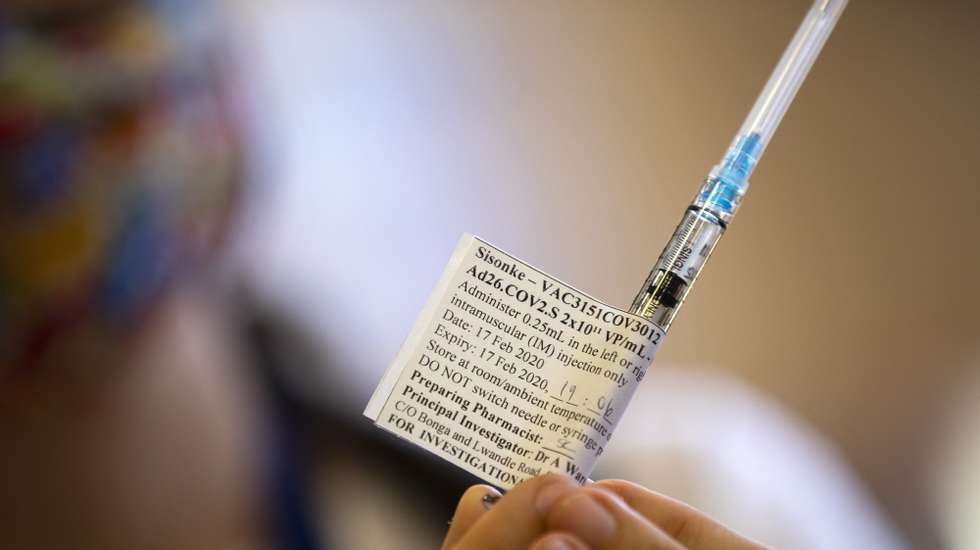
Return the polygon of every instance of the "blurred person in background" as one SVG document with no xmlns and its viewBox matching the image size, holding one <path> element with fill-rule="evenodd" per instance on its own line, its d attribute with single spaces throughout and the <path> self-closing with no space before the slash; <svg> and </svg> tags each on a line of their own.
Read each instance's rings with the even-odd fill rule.
<svg viewBox="0 0 980 550">
<path fill-rule="evenodd" d="M 331 541 L 343 547 L 425 547 L 416 540 L 377 542 L 363 525 L 354 538 L 333 535 L 360 499 L 373 509 L 391 501 L 417 509 L 437 540 L 453 507 L 457 510 L 446 548 L 527 548 L 548 529 L 570 530 L 591 525 L 573 512 L 594 499 L 616 511 L 610 540 L 593 547 L 620 548 L 655 542 L 671 548 L 681 541 L 695 548 L 755 547 L 696 511 L 633 485 L 611 482 L 580 490 L 557 478 L 536 479 L 490 507 L 497 493 L 484 485 L 470 489 L 456 507 L 456 499 L 474 479 L 344 413 L 297 397 L 282 373 L 299 372 L 319 360 L 304 354 L 303 331 L 266 311 L 215 275 L 213 268 L 243 196 L 241 144 L 213 14 L 200 2 L 129 2 L 105 0 L 9 2 L 0 10 L 0 339 L 0 540 L 3 548 L 321 548 Z M 654 447 L 633 450 L 635 480 L 656 471 L 676 479 L 680 461 L 649 461 L 666 453 Z M 323 464 L 357 462 L 366 482 L 351 491 L 337 470 Z M 397 508 L 371 518 L 386 529 L 408 512 Z M 654 443 L 649 431 L 633 439 L 626 424 L 619 438 Z M 694 440 L 720 442 L 720 435 L 704 429 Z M 565 542 L 583 548 L 590 532 Z M 738 494 L 769 494 L 744 485 Z M 700 546 L 686 537 L 708 533 Z M 686 452 L 711 455 L 700 448 Z"/>
<path fill-rule="evenodd" d="M 261 462 L 259 413 L 221 308 L 222 297 L 196 272 L 216 254 L 240 195 L 238 138 L 226 95 L 212 18 L 199 2 L 50 1 L 8 2 L 0 9 L 0 266 L 0 546 L 6 548 L 250 548 L 265 536 Z"/>
</svg>

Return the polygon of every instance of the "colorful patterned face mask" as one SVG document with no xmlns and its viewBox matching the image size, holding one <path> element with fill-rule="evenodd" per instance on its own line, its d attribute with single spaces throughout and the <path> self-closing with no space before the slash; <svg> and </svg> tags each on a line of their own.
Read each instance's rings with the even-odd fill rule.
<svg viewBox="0 0 980 550">
<path fill-rule="evenodd" d="M 213 36 L 199 2 L 158 3 L 88 2 L 100 6 L 83 11 L 31 14 L 0 7 L 0 384 L 11 375 L 83 349 L 115 350 L 177 277 L 209 251 L 234 202 L 238 161 L 228 110 L 223 102 Z"/>
</svg>

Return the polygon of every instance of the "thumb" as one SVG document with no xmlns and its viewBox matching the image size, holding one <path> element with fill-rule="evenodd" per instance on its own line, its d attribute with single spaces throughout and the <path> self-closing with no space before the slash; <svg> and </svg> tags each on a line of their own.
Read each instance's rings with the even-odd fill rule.
<svg viewBox="0 0 980 550">
<path fill-rule="evenodd" d="M 458 504 L 442 547 L 444 549 L 452 548 L 489 509 L 492 504 L 501 497 L 501 493 L 489 485 L 473 485 L 463 495 Z"/>
<path fill-rule="evenodd" d="M 548 529 L 569 533 L 579 538 L 593 550 L 623 550 L 640 548 L 663 550 L 682 550 L 684 547 L 647 519 L 629 507 L 617 495 L 595 487 L 586 487 L 568 494 L 559 500 L 552 509 L 546 520 Z"/>
<path fill-rule="evenodd" d="M 480 515 L 462 536 L 452 544 L 445 544 L 443 549 L 464 550 L 524 550 L 545 532 L 544 514 L 536 504 L 539 494 L 548 489 L 555 490 L 573 491 L 577 486 L 569 477 L 553 474 L 549 474 L 525 481 L 512 489 L 489 511 Z"/>
</svg>

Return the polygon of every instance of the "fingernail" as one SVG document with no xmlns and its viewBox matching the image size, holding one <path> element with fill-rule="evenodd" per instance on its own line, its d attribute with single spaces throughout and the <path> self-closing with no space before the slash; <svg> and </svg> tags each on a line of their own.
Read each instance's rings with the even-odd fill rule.
<svg viewBox="0 0 980 550">
<path fill-rule="evenodd" d="M 573 543 L 567 536 L 553 536 L 548 538 L 544 541 L 534 546 L 534 550 L 576 550 L 581 548 L 581 543 Z"/>
<path fill-rule="evenodd" d="M 554 505 L 564 496 L 575 489 L 575 487 L 560 481 L 556 481 L 543 488 L 538 494 L 535 500 L 535 506 L 540 515 L 547 515 Z"/>
<path fill-rule="evenodd" d="M 501 494 L 494 492 L 488 492 L 482 497 L 481 501 L 483 506 L 486 510 L 490 510 L 501 498 Z"/>
<path fill-rule="evenodd" d="M 573 533 L 591 546 L 599 546 L 611 538 L 616 530 L 616 521 L 612 514 L 588 492 L 582 492 L 563 500 L 560 506 L 550 516 L 549 525 Z"/>
</svg>

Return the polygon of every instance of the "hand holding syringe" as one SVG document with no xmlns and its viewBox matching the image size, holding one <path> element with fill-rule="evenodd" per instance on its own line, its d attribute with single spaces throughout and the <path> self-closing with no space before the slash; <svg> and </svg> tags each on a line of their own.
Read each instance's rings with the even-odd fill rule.
<svg viewBox="0 0 980 550">
<path fill-rule="evenodd" d="M 640 547 L 683 547 L 703 550 L 730 549 L 757 549 L 762 548 L 685 507 L 676 508 L 673 517 L 684 526 L 689 537 L 663 538 L 664 512 L 673 504 L 642 488 L 613 481 L 603 486 L 603 481 L 580 490 L 556 478 L 539 477 L 518 487 L 481 520 L 480 527 L 472 528 L 464 513 L 458 513 L 445 545 L 462 550 L 481 548 L 486 541 L 505 531 L 509 534 L 509 544 L 493 544 L 499 548 L 526 548 L 537 538 L 533 548 L 543 548 L 561 540 L 569 547 L 600 547 L 612 550 Z M 632 306 L 634 313 L 652 321 L 666 332 L 713 248 L 736 212 L 748 186 L 748 180 L 771 137 L 845 6 L 847 0 L 818 0 L 810 10 L 752 110 L 721 162 L 714 167 L 677 228 Z M 555 397 L 576 408 L 585 402 L 576 385 L 567 381 Z M 630 505 L 597 507 L 602 492 L 594 489 L 600 487 L 617 495 Z M 598 529 L 594 511 L 599 509 L 622 511 L 609 520 L 610 528 Z M 610 414 L 614 425 L 619 413 L 607 401 L 590 411 L 605 420 Z M 572 438 L 563 436 L 549 452 L 564 454 L 572 450 Z M 558 531 L 540 538 L 538 515 L 545 515 L 545 524 Z M 524 529 L 513 521 L 514 516 L 533 518 Z M 523 505 L 524 501 L 532 503 L 535 509 L 528 512 Z M 465 495 L 459 509 L 466 511 L 467 501 Z"/>
</svg>

